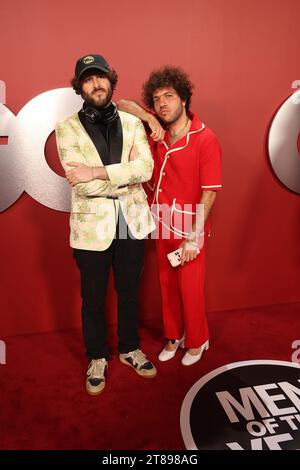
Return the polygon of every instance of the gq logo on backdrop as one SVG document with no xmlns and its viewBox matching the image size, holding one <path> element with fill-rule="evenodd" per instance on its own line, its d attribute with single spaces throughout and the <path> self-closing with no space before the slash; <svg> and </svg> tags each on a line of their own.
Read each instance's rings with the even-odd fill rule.
<svg viewBox="0 0 300 470">
<path fill-rule="evenodd" d="M 8 143 L 0 146 L 0 212 L 11 206 L 19 197 L 25 191 L 37 201 L 49 208 L 61 211 L 70 211 L 70 187 L 65 178 L 56 174 L 47 164 L 44 150 L 47 139 L 54 129 L 56 122 L 78 110 L 82 103 L 81 98 L 70 88 L 55 89 L 39 95 L 26 104 L 16 116 L 5 106 L 5 83 L 0 80 L 0 137 L 8 137 Z M 297 147 L 297 143 L 299 132 L 300 110 L 300 91 L 296 91 L 281 107 L 272 122 L 269 135 L 269 152 L 271 164 L 275 173 L 282 183 L 295 192 L 300 193 L 300 160 Z M 298 81 L 294 83 L 294 88 L 299 88 Z M 91 59 L 86 57 L 87 62 Z"/>
<path fill-rule="evenodd" d="M 300 159 L 298 146 L 300 127 L 300 90 L 292 94 L 283 104 L 277 112 L 272 122 L 269 133 L 268 142 L 268 147 L 271 166 L 279 180 L 288 188 L 295 192 L 300 194 Z M 300 80 L 295 80 L 292 85 L 292 88 L 297 89 L 300 85 Z"/>
<path fill-rule="evenodd" d="M 20 196 L 25 191 L 37 201 L 46 206 L 55 210 L 70 211 L 70 187 L 66 179 L 56 174 L 48 165 L 45 159 L 45 144 L 49 136 L 53 132 L 56 122 L 77 111 L 82 106 L 82 99 L 70 88 L 60 88 L 40 94 L 25 105 L 16 116 L 2 103 L 0 103 L 0 137 L 8 137 L 8 145 L 0 145 L 0 212 L 11 206 Z"/>
<path fill-rule="evenodd" d="M 181 410 L 180 422 L 182 435 L 187 450 L 279 450 L 300 449 L 300 365 L 291 362 L 265 360 L 232 363 L 219 368 L 209 373 L 196 382 L 186 395 Z"/>
</svg>

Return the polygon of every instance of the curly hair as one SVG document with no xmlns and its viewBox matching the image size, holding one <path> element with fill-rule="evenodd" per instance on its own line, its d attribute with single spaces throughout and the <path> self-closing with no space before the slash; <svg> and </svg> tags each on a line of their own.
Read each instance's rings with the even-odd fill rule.
<svg viewBox="0 0 300 470">
<path fill-rule="evenodd" d="M 80 79 L 80 80 L 76 79 L 76 77 L 72 78 L 70 82 L 77 95 L 79 95 L 83 96 L 82 87 L 84 81 L 86 77 L 92 73 L 91 69 L 84 73 Z M 118 79 L 118 76 L 115 70 L 111 69 L 108 73 L 103 74 L 110 82 L 112 88 L 112 92 L 115 90 Z M 95 73 L 99 73 L 99 71 L 95 69 Z"/>
<path fill-rule="evenodd" d="M 143 85 L 143 89 L 142 96 L 143 100 L 147 107 L 154 109 L 153 94 L 156 90 L 161 88 L 170 87 L 174 88 L 177 93 L 182 100 L 186 102 L 185 105 L 186 110 L 188 112 L 191 101 L 192 94 L 192 90 L 194 86 L 191 82 L 187 74 L 179 67 L 166 66 L 156 70 L 155 70 L 150 74 L 149 78 Z"/>
</svg>

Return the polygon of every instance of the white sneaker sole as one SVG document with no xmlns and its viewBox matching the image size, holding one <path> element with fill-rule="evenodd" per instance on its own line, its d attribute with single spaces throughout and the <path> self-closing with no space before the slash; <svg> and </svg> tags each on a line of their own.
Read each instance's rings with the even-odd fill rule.
<svg viewBox="0 0 300 470">
<path fill-rule="evenodd" d="M 150 374 L 144 375 L 146 374 L 140 371 L 127 361 L 121 356 L 119 356 L 119 360 L 124 364 L 131 367 L 138 375 L 144 378 L 152 378 L 156 377 L 157 373 L 157 371 L 155 368 L 151 375 Z"/>
</svg>

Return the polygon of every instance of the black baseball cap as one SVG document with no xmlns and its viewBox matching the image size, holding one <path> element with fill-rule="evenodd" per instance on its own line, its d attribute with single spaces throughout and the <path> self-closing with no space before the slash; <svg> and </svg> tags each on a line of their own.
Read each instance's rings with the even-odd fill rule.
<svg viewBox="0 0 300 470">
<path fill-rule="evenodd" d="M 107 73 L 110 71 L 110 67 L 106 60 L 101 55 L 91 54 L 83 57 L 77 60 L 76 66 L 75 69 L 75 76 L 77 80 L 81 80 L 80 79 L 83 73 L 90 69 L 94 69 L 99 70 L 105 73 Z"/>
</svg>

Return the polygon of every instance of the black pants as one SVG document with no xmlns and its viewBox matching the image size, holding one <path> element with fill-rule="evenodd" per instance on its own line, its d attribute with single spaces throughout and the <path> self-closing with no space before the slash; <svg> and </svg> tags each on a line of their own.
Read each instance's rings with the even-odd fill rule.
<svg viewBox="0 0 300 470">
<path fill-rule="evenodd" d="M 112 266 L 114 277 L 114 282 L 118 300 L 118 326 L 117 330 L 119 341 L 119 352 L 124 353 L 137 349 L 139 344 L 138 329 L 138 292 L 140 278 L 143 266 L 144 250 L 144 241 L 130 238 L 120 239 L 118 233 L 108 249 L 104 251 L 94 251 L 74 249 L 74 256 L 81 275 L 82 317 L 82 324 L 83 336 L 88 359 L 109 358 L 109 354 L 106 342 L 107 329 L 104 308 L 104 303 L 107 289 L 110 267 Z"/>
</svg>

